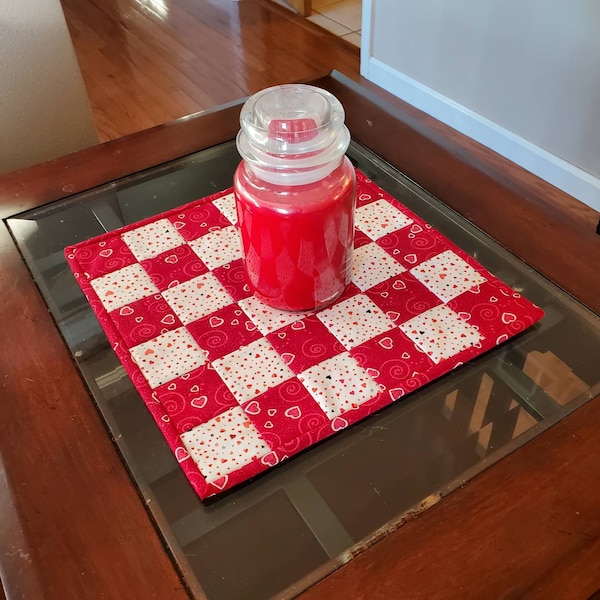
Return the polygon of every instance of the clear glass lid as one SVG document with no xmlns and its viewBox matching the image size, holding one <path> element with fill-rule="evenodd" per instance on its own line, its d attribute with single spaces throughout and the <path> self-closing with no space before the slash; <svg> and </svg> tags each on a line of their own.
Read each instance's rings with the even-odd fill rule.
<svg viewBox="0 0 600 600">
<path fill-rule="evenodd" d="M 339 164 L 349 145 L 351 135 L 344 124 L 345 112 L 339 100 L 326 90 L 303 84 L 290 84 L 268 88 L 252 96 L 242 107 L 240 118 L 241 129 L 237 138 L 238 150 L 251 169 L 262 178 L 274 183 L 297 185 L 314 181 L 327 175 Z"/>
</svg>

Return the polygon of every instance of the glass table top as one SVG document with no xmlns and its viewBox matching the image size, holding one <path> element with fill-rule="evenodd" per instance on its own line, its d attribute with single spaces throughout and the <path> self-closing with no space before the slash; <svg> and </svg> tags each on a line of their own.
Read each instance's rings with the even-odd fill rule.
<svg viewBox="0 0 600 600">
<path fill-rule="evenodd" d="M 424 510 L 600 392 L 600 319 L 364 147 L 352 142 L 348 154 L 354 164 L 384 189 L 465 250 L 499 278 L 546 311 L 543 320 L 519 336 L 374 415 L 224 495 L 202 502 L 193 491 L 143 402 L 124 371 L 66 263 L 62 250 L 67 246 L 230 187 L 239 158 L 233 141 L 8 219 L 9 227 L 136 485 L 192 596 L 218 600 L 257 598 L 291 598 L 344 563 L 360 548 L 400 525 L 409 512 Z"/>
</svg>

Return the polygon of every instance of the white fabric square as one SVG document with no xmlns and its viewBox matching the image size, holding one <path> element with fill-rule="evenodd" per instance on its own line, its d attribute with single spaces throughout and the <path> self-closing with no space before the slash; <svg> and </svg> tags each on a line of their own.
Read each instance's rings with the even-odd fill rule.
<svg viewBox="0 0 600 600">
<path fill-rule="evenodd" d="M 248 317 L 256 326 L 262 335 L 275 331 L 287 325 L 291 324 L 304 318 L 308 314 L 304 312 L 285 311 L 273 308 L 267 305 L 255 297 L 251 296 L 237 302 Z"/>
<path fill-rule="evenodd" d="M 232 226 L 212 231 L 190 242 L 188 244 L 210 270 L 224 265 L 242 257 L 241 246 L 241 240 L 236 227 Z"/>
<path fill-rule="evenodd" d="M 178 232 L 174 225 L 167 219 L 161 219 L 157 221 L 123 233 L 121 237 L 138 261 L 155 257 L 164 252 L 184 244 L 185 240 Z"/>
<path fill-rule="evenodd" d="M 422 350 L 436 363 L 451 357 L 468 348 L 477 344 L 483 339 L 478 330 L 463 320 L 453 311 L 445 305 L 440 305 L 421 314 L 400 325 L 400 329 Z"/>
<path fill-rule="evenodd" d="M 184 326 L 170 331 L 130 349 L 132 359 L 139 367 L 151 388 L 155 388 L 197 368 L 206 362 L 206 358 L 202 350 Z"/>
<path fill-rule="evenodd" d="M 209 483 L 227 475 L 239 469 L 270 452 L 270 448 L 263 440 L 241 407 L 237 406 L 184 433 L 180 436 L 183 443 L 202 474 Z"/>
<path fill-rule="evenodd" d="M 159 292 L 147 273 L 140 264 L 136 263 L 89 281 L 91 285 L 103 305 L 108 312 L 122 307 L 132 303 L 137 300 L 155 294 Z"/>
<path fill-rule="evenodd" d="M 237 214 L 236 207 L 235 198 L 233 193 L 230 193 L 214 200 L 213 203 L 222 214 L 233 224 L 237 224 Z"/>
<path fill-rule="evenodd" d="M 399 209 L 388 201 L 382 199 L 362 206 L 356 209 L 355 218 L 356 227 L 373 240 L 376 240 L 385 235 L 403 228 L 414 222 Z"/>
<path fill-rule="evenodd" d="M 477 285 L 483 283 L 487 280 L 465 261 L 453 252 L 449 250 L 439 254 L 411 269 L 410 273 L 437 296 L 446 303 Z"/>
<path fill-rule="evenodd" d="M 335 356 L 309 368 L 298 375 L 298 379 L 302 382 L 312 396 L 331 420 L 347 411 L 358 408 L 362 404 L 375 397 L 380 391 L 378 385 L 356 361 L 347 352 Z"/>
<path fill-rule="evenodd" d="M 244 346 L 220 359 L 213 361 L 213 366 L 240 404 L 244 403 L 291 378 L 294 374 L 285 363 L 281 357 L 266 339 L 262 338 Z"/>
<path fill-rule="evenodd" d="M 378 335 L 394 328 L 394 323 L 371 299 L 364 295 L 359 294 L 318 312 L 316 316 L 341 343 L 345 348 L 349 350 Z"/>
<path fill-rule="evenodd" d="M 407 270 L 382 248 L 373 242 L 354 249 L 352 261 L 352 280 L 362 292 L 380 283 L 398 275 Z"/>
<path fill-rule="evenodd" d="M 162 295 L 182 322 L 188 324 L 233 303 L 233 299 L 222 284 L 213 274 L 209 272 L 163 291 Z"/>
</svg>

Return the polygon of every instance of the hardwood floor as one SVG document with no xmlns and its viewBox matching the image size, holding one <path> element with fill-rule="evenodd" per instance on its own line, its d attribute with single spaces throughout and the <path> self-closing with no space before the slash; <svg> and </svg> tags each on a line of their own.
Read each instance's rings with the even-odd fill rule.
<svg viewBox="0 0 600 600">
<path fill-rule="evenodd" d="M 61 0 L 101 140 L 109 140 L 247 96 L 265 87 L 281 83 L 306 80 L 336 69 L 354 79 L 359 79 L 359 49 L 269 0 Z"/>
</svg>

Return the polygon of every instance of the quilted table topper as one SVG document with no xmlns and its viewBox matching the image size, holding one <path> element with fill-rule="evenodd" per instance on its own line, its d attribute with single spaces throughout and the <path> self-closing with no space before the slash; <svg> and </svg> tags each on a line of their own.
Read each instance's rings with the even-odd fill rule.
<svg viewBox="0 0 600 600">
<path fill-rule="evenodd" d="M 317 312 L 293 313 L 272 309 L 253 297 L 245 280 L 233 196 L 231 189 L 65 249 L 66 258 L 116 353 L 150 411 L 194 489 L 203 499 L 233 487 L 358 421 L 526 329 L 543 316 L 542 311 L 485 270 L 476 261 L 358 172 L 355 246 L 351 282 L 340 300 Z"/>
</svg>

